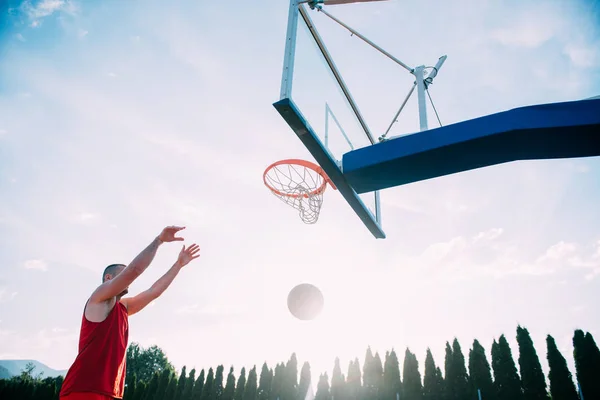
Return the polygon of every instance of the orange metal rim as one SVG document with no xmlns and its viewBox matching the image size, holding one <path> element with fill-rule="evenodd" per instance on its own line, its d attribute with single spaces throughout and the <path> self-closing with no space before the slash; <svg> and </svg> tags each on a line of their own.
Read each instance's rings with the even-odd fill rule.
<svg viewBox="0 0 600 400">
<path fill-rule="evenodd" d="M 263 182 L 272 192 L 280 196 L 296 198 L 302 196 L 307 197 L 307 195 L 289 194 L 282 192 L 269 185 L 266 178 L 267 175 L 270 170 L 280 165 L 292 164 L 311 169 L 323 177 L 323 183 L 317 188 L 312 191 L 309 195 L 316 195 L 324 192 L 328 183 L 331 185 L 334 190 L 337 190 L 335 186 L 321 167 L 316 164 L 309 161 L 298 159 L 285 159 L 273 163 L 266 168 L 263 174 Z"/>
</svg>

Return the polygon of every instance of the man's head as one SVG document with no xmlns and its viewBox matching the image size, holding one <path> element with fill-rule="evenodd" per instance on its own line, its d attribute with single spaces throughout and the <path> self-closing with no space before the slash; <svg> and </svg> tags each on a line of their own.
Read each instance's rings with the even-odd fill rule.
<svg viewBox="0 0 600 400">
<path fill-rule="evenodd" d="M 105 268 L 102 277 L 102 281 L 103 283 L 114 278 L 125 269 L 126 265 L 122 264 L 111 264 Z M 125 288 L 117 297 L 121 297 L 128 293 L 128 288 Z"/>
</svg>

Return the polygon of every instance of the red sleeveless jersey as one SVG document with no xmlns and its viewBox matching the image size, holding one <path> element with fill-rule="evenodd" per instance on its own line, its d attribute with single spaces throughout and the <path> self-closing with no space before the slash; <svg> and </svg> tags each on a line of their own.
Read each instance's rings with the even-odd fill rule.
<svg viewBox="0 0 600 400">
<path fill-rule="evenodd" d="M 83 314 L 80 334 L 78 355 L 66 375 L 61 388 L 60 396 L 65 396 L 71 393 L 86 392 L 91 392 L 108 396 L 119 399 L 123 397 L 126 366 L 126 350 L 128 342 L 128 313 L 126 307 L 118 301 L 103 322 L 90 322 Z"/>
</svg>

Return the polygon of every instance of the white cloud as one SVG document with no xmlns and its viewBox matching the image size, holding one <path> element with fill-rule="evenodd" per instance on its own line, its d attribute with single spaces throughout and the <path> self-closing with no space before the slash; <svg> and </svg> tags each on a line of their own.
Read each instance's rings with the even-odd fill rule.
<svg viewBox="0 0 600 400">
<path fill-rule="evenodd" d="M 581 270 L 584 271 L 584 279 L 590 280 L 600 273 L 600 258 L 594 254 L 590 255 L 586 253 L 585 247 L 572 243 L 561 241 L 549 247 L 540 257 L 538 257 L 533 263 L 521 262 L 516 262 L 514 268 L 505 272 L 512 274 L 546 275 L 560 272 Z"/>
<path fill-rule="evenodd" d="M 536 263 L 542 263 L 552 261 L 562 260 L 567 256 L 573 254 L 577 249 L 576 244 L 572 243 L 567 243 L 562 241 L 548 248 L 544 254 L 537 259 Z"/>
<path fill-rule="evenodd" d="M 89 212 L 81 212 L 75 216 L 75 220 L 78 222 L 83 223 L 88 223 L 99 220 L 99 215 L 95 213 Z"/>
<path fill-rule="evenodd" d="M 24 263 L 23 267 L 26 269 L 30 269 L 35 270 L 44 271 L 44 272 L 48 270 L 48 267 L 46 263 L 42 260 L 32 259 L 33 260 L 28 260 Z"/>
<path fill-rule="evenodd" d="M 552 37 L 552 29 L 537 25 L 529 24 L 525 24 L 521 26 L 499 29 L 493 32 L 490 37 L 504 45 L 530 48 L 537 47 L 548 40 Z"/>
<path fill-rule="evenodd" d="M 58 11 L 66 8 L 66 4 L 64 0 L 43 0 L 34 5 L 31 0 L 27 0 L 22 3 L 22 7 L 30 18 L 34 19 L 43 18 L 49 16 Z"/>
<path fill-rule="evenodd" d="M 9 291 L 7 288 L 3 287 L 1 288 L 0 289 L 0 303 L 12 301 L 18 294 L 18 292 L 16 291 Z"/>
<path fill-rule="evenodd" d="M 492 30 L 490 34 L 491 39 L 507 46 L 530 48 L 534 48 L 538 47 L 556 36 L 561 34 L 565 23 L 555 9 L 550 5 L 542 5 L 531 9 L 527 6 L 517 11 L 509 18 L 505 18 L 506 23 L 504 26 Z"/>
<path fill-rule="evenodd" d="M 586 248 L 573 243 L 569 243 L 562 241 L 550 246 L 539 256 L 528 262 L 528 256 L 509 238 L 499 240 L 505 233 L 503 229 L 495 228 L 477 234 L 470 237 L 458 236 L 444 242 L 438 242 L 430 245 L 420 254 L 413 258 L 403 260 L 401 264 L 414 265 L 417 271 L 425 268 L 439 278 L 456 280 L 471 279 L 482 276 L 489 276 L 497 278 L 519 275 L 541 276 L 554 274 L 567 271 L 583 271 L 583 277 L 587 280 L 591 280 L 600 274 L 600 243 L 594 248 L 595 254 L 586 254 Z"/>
<path fill-rule="evenodd" d="M 503 228 L 494 228 L 487 231 L 478 233 L 473 239 L 473 242 L 476 242 L 484 240 L 494 240 L 501 236 L 503 232 Z"/>
<path fill-rule="evenodd" d="M 597 44 L 593 47 L 588 47 L 584 45 L 580 44 L 568 43 L 565 47 L 564 52 L 570 59 L 574 66 L 582 68 L 589 68 L 597 65 L 600 60 L 600 51 Z"/>
<path fill-rule="evenodd" d="M 9 132 L 5 129 L 0 129 L 0 137 L 5 135 Z"/>
</svg>

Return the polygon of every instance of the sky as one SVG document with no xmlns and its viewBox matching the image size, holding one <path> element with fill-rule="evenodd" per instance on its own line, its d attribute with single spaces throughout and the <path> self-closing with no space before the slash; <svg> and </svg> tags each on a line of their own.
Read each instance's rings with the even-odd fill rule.
<svg viewBox="0 0 600 400">
<path fill-rule="evenodd" d="M 375 240 L 338 193 L 328 189 L 317 225 L 304 225 L 296 212 L 270 194 L 262 182 L 262 172 L 272 162 L 286 158 L 312 158 L 271 104 L 279 99 L 288 5 L 284 0 L 236 3 L 182 0 L 178 2 L 69 1 L 65 0 L 15 1 L 2 2 L 0 36 L 0 359 L 34 358 L 56 369 L 68 369 L 75 357 L 84 301 L 100 282 L 105 265 L 130 261 L 168 225 L 182 225 L 186 244 L 199 243 L 202 257 L 185 267 L 168 290 L 148 308 L 130 319 L 130 340 L 146 346 L 159 345 L 177 368 L 244 367 L 286 361 L 294 351 L 300 362 L 309 361 L 314 375 L 331 370 L 337 356 L 345 373 L 349 360 L 358 357 L 362 365 L 367 345 L 382 356 L 394 347 L 402 356 L 407 347 L 418 356 L 421 373 L 427 347 L 443 366 L 445 342 L 458 338 L 466 356 L 474 338 L 490 353 L 492 341 L 505 333 L 517 360 L 516 325 L 528 327 L 546 373 L 545 336 L 554 335 L 574 374 L 571 343 L 574 329 L 589 331 L 600 340 L 600 315 L 593 310 L 600 299 L 600 208 L 600 158 L 515 162 L 393 188 L 381 192 L 385 240 Z M 449 55 L 430 92 L 443 125 L 531 104 L 577 100 L 600 95 L 600 10 L 598 2 L 581 0 L 519 1 L 454 0 L 423 3 L 391 1 L 332 7 L 328 10 L 409 65 L 432 65 L 443 55 Z M 330 49 L 374 132 L 384 133 L 411 84 L 411 75 L 337 26 L 327 28 L 324 15 L 314 15 L 330 38 Z M 313 282 L 324 292 L 325 309 L 316 321 L 296 321 L 287 310 L 285 297 L 294 284 Z M 182 244 L 163 244 L 150 268 L 130 286 L 132 294 L 146 289 L 174 263 Z M 418 121 L 414 96 L 393 129 L 393 135 L 416 132 Z M 293 89 L 311 95 L 310 81 Z M 438 124 L 430 111 L 430 127 Z"/>
</svg>

